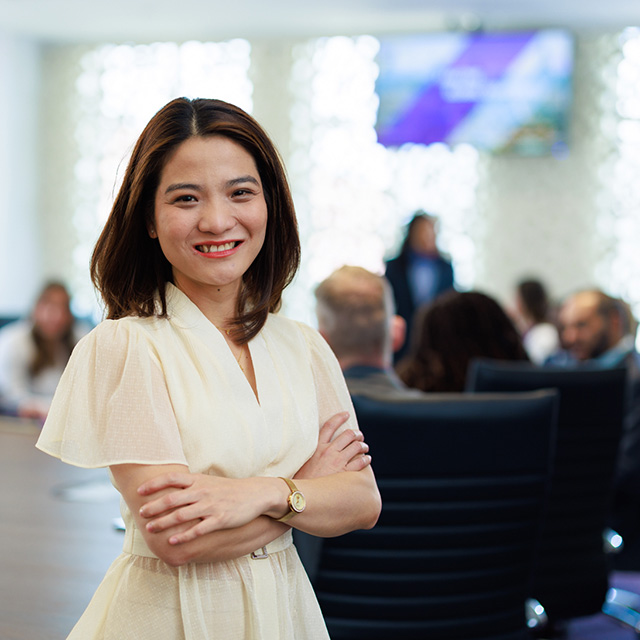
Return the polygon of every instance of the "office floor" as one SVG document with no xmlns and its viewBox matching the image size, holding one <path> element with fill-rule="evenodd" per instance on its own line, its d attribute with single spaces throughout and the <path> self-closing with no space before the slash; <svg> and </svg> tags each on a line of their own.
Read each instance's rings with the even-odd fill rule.
<svg viewBox="0 0 640 640">
<path fill-rule="evenodd" d="M 0 639 L 5 640 L 64 640 L 86 606 L 109 565 L 122 549 L 123 535 L 112 527 L 112 519 L 119 516 L 119 500 L 114 488 L 108 489 L 106 470 L 90 470 L 71 467 L 38 451 L 34 447 L 38 431 L 30 425 L 0 420 Z"/>
</svg>

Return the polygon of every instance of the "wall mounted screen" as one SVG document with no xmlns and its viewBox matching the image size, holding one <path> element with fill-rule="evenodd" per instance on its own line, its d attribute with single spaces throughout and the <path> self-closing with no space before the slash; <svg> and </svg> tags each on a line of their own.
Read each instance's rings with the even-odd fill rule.
<svg viewBox="0 0 640 640">
<path fill-rule="evenodd" d="M 524 32 L 453 32 L 385 37 L 380 39 L 380 50 L 377 58 L 380 70 L 375 88 L 380 100 L 376 127 L 379 143 L 391 147 L 409 143 L 468 143 L 483 151 L 498 153 L 512 152 L 527 155 L 545 155 L 566 149 L 570 116 L 574 44 L 571 34 L 563 30 L 550 29 Z"/>
</svg>

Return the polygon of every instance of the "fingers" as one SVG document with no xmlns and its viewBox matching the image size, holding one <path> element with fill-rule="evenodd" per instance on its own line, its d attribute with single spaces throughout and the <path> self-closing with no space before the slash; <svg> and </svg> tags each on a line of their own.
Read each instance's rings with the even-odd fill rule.
<svg viewBox="0 0 640 640">
<path fill-rule="evenodd" d="M 197 507 L 193 506 L 184 507 L 172 512 L 172 513 L 153 520 L 147 523 L 146 528 L 149 532 L 156 533 L 166 530 L 176 525 L 191 521 L 197 519 Z"/>
<path fill-rule="evenodd" d="M 186 488 L 191 486 L 194 481 L 194 477 L 192 474 L 182 473 L 168 473 L 156 477 L 142 484 L 137 490 L 140 495 L 148 495 L 164 489 L 172 487 L 177 488 Z"/>
<path fill-rule="evenodd" d="M 216 528 L 211 526 L 211 519 L 200 521 L 200 522 L 187 530 L 171 536 L 168 541 L 170 545 L 177 545 L 192 541 L 201 536 L 205 535 L 214 531 Z"/>
<path fill-rule="evenodd" d="M 371 456 L 367 454 L 360 454 L 352 459 L 346 466 L 346 471 L 360 471 L 365 468 L 371 464 Z"/>
<path fill-rule="evenodd" d="M 155 517 L 168 511 L 172 511 L 179 507 L 183 507 L 193 503 L 199 498 L 185 491 L 181 491 L 167 494 L 142 506 L 139 511 L 141 516 L 147 518 Z"/>
<path fill-rule="evenodd" d="M 342 412 L 333 416 L 322 425 L 319 434 L 319 443 L 327 444 L 331 441 L 337 429 L 343 425 L 349 419 L 349 412 Z"/>
<path fill-rule="evenodd" d="M 350 429 L 346 429 L 330 444 L 335 448 L 340 451 L 344 449 L 354 442 L 364 442 L 364 436 L 362 432 L 358 430 Z"/>
<path fill-rule="evenodd" d="M 343 460 L 349 461 L 355 457 L 363 455 L 368 453 L 369 447 L 366 442 L 355 440 L 352 442 L 340 452 L 340 455 Z"/>
</svg>

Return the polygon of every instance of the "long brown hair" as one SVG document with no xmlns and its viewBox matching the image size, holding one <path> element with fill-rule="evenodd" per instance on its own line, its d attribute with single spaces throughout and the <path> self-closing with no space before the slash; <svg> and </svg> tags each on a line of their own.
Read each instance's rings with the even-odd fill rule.
<svg viewBox="0 0 640 640">
<path fill-rule="evenodd" d="M 279 309 L 283 290 L 293 279 L 300 262 L 300 246 L 294 207 L 283 164 L 278 152 L 266 133 L 254 119 L 238 107 L 219 100 L 177 98 L 166 105 L 150 120 L 137 141 L 111 212 L 94 250 L 91 263 L 91 276 L 106 305 L 108 318 L 115 319 L 131 315 L 143 317 L 167 315 L 165 284 L 172 281 L 172 270 L 158 243 L 148 236 L 149 225 L 153 223 L 155 195 L 162 170 L 170 154 L 184 141 L 195 136 L 224 136 L 242 146 L 254 158 L 263 186 L 268 213 L 266 235 L 262 249 L 243 277 L 243 284 L 238 301 L 232 334 L 237 343 L 247 342 L 260 331 L 269 313 Z M 160 302 L 160 310 L 156 305 L 156 294 Z"/>
<path fill-rule="evenodd" d="M 60 353 L 68 359 L 76 343 L 76 338 L 74 334 L 74 318 L 69 308 L 69 293 L 63 282 L 51 281 L 43 287 L 35 303 L 34 312 L 37 307 L 44 302 L 51 292 L 56 291 L 64 293 L 67 299 L 68 325 L 58 339 L 53 340 L 43 335 L 35 321 L 31 330 L 31 337 L 35 347 L 33 357 L 28 366 L 29 375 L 34 378 L 42 371 L 55 365 Z"/>
<path fill-rule="evenodd" d="M 494 298 L 480 292 L 462 292 L 452 291 L 440 295 L 433 302 L 419 309 L 414 325 L 410 352 L 397 366 L 397 374 L 408 386 L 431 392 L 454 392 L 464 390 L 468 365 L 473 358 L 482 357 L 503 360 L 529 360 L 519 333 L 504 310 Z"/>
</svg>

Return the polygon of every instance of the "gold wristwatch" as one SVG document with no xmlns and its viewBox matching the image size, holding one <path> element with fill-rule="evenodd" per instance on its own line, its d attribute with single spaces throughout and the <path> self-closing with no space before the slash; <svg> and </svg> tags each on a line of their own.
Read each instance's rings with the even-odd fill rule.
<svg viewBox="0 0 640 640">
<path fill-rule="evenodd" d="M 289 510 L 283 517 L 276 519 L 277 522 L 286 522 L 297 514 L 302 512 L 306 507 L 306 500 L 304 496 L 297 488 L 293 481 L 282 476 L 280 479 L 284 480 L 287 484 L 291 491 L 291 492 L 287 499 Z"/>
</svg>

